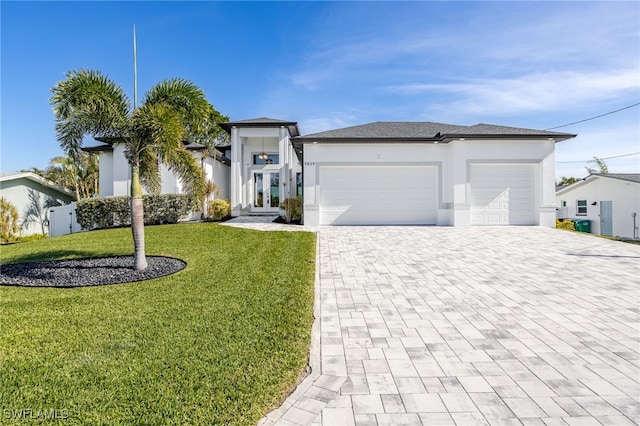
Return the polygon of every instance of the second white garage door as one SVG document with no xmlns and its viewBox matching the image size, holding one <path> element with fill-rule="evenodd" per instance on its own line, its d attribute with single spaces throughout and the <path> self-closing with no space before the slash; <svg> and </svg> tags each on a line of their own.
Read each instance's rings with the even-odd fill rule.
<svg viewBox="0 0 640 426">
<path fill-rule="evenodd" d="M 470 168 L 471 220 L 471 225 L 535 225 L 537 221 L 535 194 L 535 165 L 523 164 L 473 164 Z"/>
<path fill-rule="evenodd" d="M 321 166 L 319 172 L 319 189 L 320 225 L 394 225 L 437 224 L 437 168 L 433 166 L 407 166 L 377 165 L 375 166 Z"/>
</svg>

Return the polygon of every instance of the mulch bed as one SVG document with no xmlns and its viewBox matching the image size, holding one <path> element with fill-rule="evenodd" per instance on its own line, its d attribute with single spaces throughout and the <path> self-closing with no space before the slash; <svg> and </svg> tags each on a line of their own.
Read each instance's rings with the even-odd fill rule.
<svg viewBox="0 0 640 426">
<path fill-rule="evenodd" d="M 157 278 L 173 274 L 180 271 L 186 267 L 186 262 L 175 258 L 159 256 L 146 256 L 148 267 L 142 271 L 133 270 L 133 256 L 114 256 L 110 257 L 62 260 L 0 265 L 0 285 L 11 286 L 36 287 L 49 287 L 70 288 L 134 282 Z"/>
</svg>

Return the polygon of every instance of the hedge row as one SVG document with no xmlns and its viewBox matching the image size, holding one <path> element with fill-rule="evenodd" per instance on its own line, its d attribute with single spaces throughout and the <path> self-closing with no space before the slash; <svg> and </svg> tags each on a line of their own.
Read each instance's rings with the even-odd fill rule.
<svg viewBox="0 0 640 426">
<path fill-rule="evenodd" d="M 130 196 L 112 196 L 108 197 L 86 199 L 79 201 L 76 207 L 76 213 L 77 221 L 84 230 L 99 228 L 109 228 L 126 226 L 130 225 Z M 145 224 L 175 223 L 181 218 L 186 216 L 192 211 L 193 201 L 190 196 L 182 194 L 160 194 L 158 195 L 143 195 L 144 219 Z"/>
</svg>

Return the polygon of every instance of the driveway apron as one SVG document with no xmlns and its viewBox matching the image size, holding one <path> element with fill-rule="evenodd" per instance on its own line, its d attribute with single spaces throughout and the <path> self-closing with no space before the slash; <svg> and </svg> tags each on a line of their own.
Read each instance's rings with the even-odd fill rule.
<svg viewBox="0 0 640 426">
<path fill-rule="evenodd" d="M 311 357 L 314 373 L 282 406 L 264 419 L 261 424 L 366 425 L 432 424 L 437 425 L 615 425 L 638 424 L 640 413 L 639 313 L 640 301 L 640 246 L 608 240 L 589 235 L 538 227 L 325 227 L 319 229 L 316 319 Z"/>
</svg>

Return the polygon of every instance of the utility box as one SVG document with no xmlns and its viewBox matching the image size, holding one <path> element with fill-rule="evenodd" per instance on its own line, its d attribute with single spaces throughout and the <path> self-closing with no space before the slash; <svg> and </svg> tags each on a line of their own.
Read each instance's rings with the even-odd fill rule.
<svg viewBox="0 0 640 426">
<path fill-rule="evenodd" d="M 574 222 L 574 226 L 576 231 L 589 233 L 591 232 L 590 225 L 591 221 L 587 219 L 574 219 L 573 222 Z"/>
</svg>

